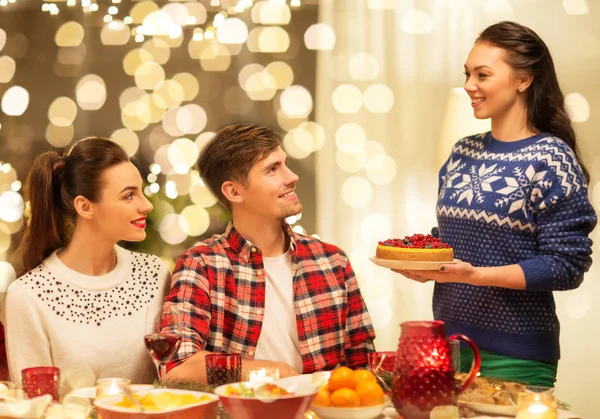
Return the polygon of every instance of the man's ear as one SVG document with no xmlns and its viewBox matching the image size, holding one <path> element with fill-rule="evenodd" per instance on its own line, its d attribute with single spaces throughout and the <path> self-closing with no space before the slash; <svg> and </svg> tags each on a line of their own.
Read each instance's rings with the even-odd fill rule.
<svg viewBox="0 0 600 419">
<path fill-rule="evenodd" d="M 86 198 L 80 195 L 74 199 L 74 206 L 75 210 L 79 216 L 85 219 L 91 219 L 93 216 L 93 204 Z"/>
<path fill-rule="evenodd" d="M 221 187 L 221 191 L 224 196 L 229 202 L 234 203 L 239 203 L 243 202 L 243 196 L 241 193 L 242 185 L 236 182 L 230 181 L 224 181 Z"/>
</svg>

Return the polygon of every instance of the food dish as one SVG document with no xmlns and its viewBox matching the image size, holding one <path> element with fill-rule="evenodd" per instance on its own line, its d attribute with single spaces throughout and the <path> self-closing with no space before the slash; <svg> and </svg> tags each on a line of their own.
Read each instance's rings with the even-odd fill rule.
<svg viewBox="0 0 600 419">
<path fill-rule="evenodd" d="M 268 397 L 268 398 L 294 395 L 294 391 L 289 391 L 285 388 L 273 383 L 265 383 L 256 388 L 249 386 L 247 386 L 243 383 L 237 383 L 237 385 L 226 386 L 224 395 L 228 396 L 251 397 L 255 398 Z"/>
<path fill-rule="evenodd" d="M 312 405 L 311 410 L 321 419 L 372 419 L 379 418 L 382 413 L 391 400 L 387 395 L 383 404 L 373 406 L 352 408 L 324 406 Z"/>
<path fill-rule="evenodd" d="M 219 396 L 223 405 L 228 412 L 230 417 L 237 419 L 260 419 L 276 417 L 294 419 L 304 419 L 304 414 L 310 407 L 312 400 L 320 387 L 304 382 L 294 382 L 277 380 L 273 383 L 294 394 L 278 396 L 246 396 L 228 395 L 227 392 L 229 387 L 237 387 L 241 384 L 247 387 L 256 388 L 260 386 L 260 384 L 250 382 L 227 384 L 216 388 L 214 392 Z"/>
<path fill-rule="evenodd" d="M 434 237 L 431 235 L 416 234 L 411 236 L 407 236 L 403 239 L 389 239 L 384 241 L 380 241 L 376 249 L 376 258 L 383 260 L 409 261 L 424 262 L 451 262 L 454 258 L 454 251 L 447 243 L 441 242 L 439 238 Z"/>
<path fill-rule="evenodd" d="M 152 419 L 195 419 L 199 418 L 208 419 L 216 419 L 219 398 L 212 394 L 201 392 L 187 390 L 167 389 L 152 389 L 142 394 L 150 394 L 159 395 L 165 393 L 172 393 L 186 395 L 191 395 L 202 400 L 195 403 L 174 407 L 165 408 L 161 410 L 152 410 L 140 412 L 137 408 L 115 406 L 115 404 L 123 400 L 122 395 L 100 399 L 93 402 L 96 407 L 98 412 L 98 417 L 102 419 L 141 419 L 145 418 Z"/>
<path fill-rule="evenodd" d="M 477 377 L 471 386 L 460 395 L 458 401 L 459 405 L 466 407 L 478 413 L 514 417 L 517 413 L 518 394 L 525 392 L 543 393 L 548 392 L 553 392 L 553 388 L 528 386 L 519 383 L 502 381 L 496 379 L 481 377 Z M 465 378 L 468 374 L 462 373 L 456 377 L 460 380 Z"/>
<path fill-rule="evenodd" d="M 385 268 L 401 270 L 439 270 L 440 265 L 445 264 L 462 262 L 458 258 L 448 262 L 425 262 L 411 261 L 393 260 L 379 259 L 376 257 L 370 257 L 370 260 L 377 265 Z"/>
</svg>

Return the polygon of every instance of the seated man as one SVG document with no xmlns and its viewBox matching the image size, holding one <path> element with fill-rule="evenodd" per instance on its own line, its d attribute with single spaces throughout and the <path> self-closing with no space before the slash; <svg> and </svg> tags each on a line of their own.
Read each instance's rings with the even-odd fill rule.
<svg viewBox="0 0 600 419">
<path fill-rule="evenodd" d="M 281 377 L 332 369 L 341 364 L 351 367 L 367 366 L 367 353 L 373 351 L 374 330 L 348 257 L 341 249 L 311 237 L 297 234 L 285 223 L 285 218 L 300 213 L 302 206 L 295 192 L 298 176 L 289 169 L 279 135 L 269 129 L 254 125 L 233 125 L 221 129 L 202 151 L 198 163 L 201 176 L 207 186 L 231 212 L 232 220 L 223 234 L 196 244 L 178 258 L 173 276 L 171 294 L 165 299 L 164 312 L 158 330 L 175 331 L 177 322 L 183 333 L 181 346 L 168 368 L 167 380 L 206 381 L 205 355 L 212 352 L 241 353 L 243 360 L 243 378 L 249 368 L 279 367 Z M 180 310 L 171 310 L 174 304 Z"/>
</svg>

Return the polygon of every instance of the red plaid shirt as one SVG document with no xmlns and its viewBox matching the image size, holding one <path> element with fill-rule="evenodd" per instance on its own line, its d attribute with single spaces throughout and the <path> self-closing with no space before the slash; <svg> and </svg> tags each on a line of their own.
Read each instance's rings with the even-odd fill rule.
<svg viewBox="0 0 600 419">
<path fill-rule="evenodd" d="M 164 311 L 158 330 L 174 331 L 178 328 L 183 337 L 180 348 L 170 364 L 169 369 L 181 363 L 198 351 L 241 353 L 243 358 L 253 359 L 261 331 L 265 302 L 265 273 L 261 251 L 243 238 L 230 222 L 224 234 L 197 244 L 179 257 L 173 275 L 171 292 L 165 301 Z M 290 238 L 294 287 L 294 298 L 299 345 L 303 363 L 303 373 L 332 369 L 340 363 L 353 368 L 368 365 L 367 354 L 374 350 L 375 333 L 348 257 L 341 249 L 310 237 L 297 234 L 284 222 L 284 229 Z M 172 314 L 171 305 L 176 305 L 181 311 L 178 321 Z"/>
</svg>

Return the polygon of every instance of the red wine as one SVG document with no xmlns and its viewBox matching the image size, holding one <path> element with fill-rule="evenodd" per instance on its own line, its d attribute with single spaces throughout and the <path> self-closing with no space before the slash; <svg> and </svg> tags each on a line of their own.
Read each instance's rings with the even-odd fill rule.
<svg viewBox="0 0 600 419">
<path fill-rule="evenodd" d="M 158 361 L 162 363 L 167 363 L 179 348 L 181 341 L 181 336 L 176 334 L 160 334 L 156 333 L 144 336 L 145 345 L 152 356 Z"/>
</svg>

